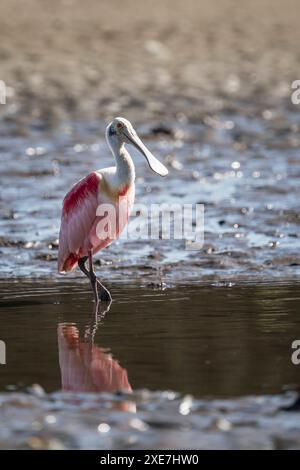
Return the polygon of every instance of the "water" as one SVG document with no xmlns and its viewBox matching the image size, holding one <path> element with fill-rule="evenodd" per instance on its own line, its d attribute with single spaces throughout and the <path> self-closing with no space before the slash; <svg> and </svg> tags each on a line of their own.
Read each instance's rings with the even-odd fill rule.
<svg viewBox="0 0 300 470">
<path fill-rule="evenodd" d="M 62 389 L 76 391 L 107 391 L 148 389 L 153 390 L 171 390 L 200 397 L 229 397 L 242 395 L 280 393 L 286 386 L 300 386 L 299 370 L 291 362 L 291 343 L 299 337 L 300 327 L 299 307 L 300 283 L 259 284 L 243 284 L 233 285 L 226 283 L 213 286 L 202 284 L 181 285 L 163 290 L 131 285 L 111 286 L 114 300 L 107 312 L 100 310 L 96 323 L 89 287 L 86 283 L 42 282 L 11 283 L 7 281 L 2 284 L 0 304 L 1 311 L 0 322 L 1 339 L 7 344 L 7 364 L 0 369 L 0 387 L 3 392 L 11 384 L 21 389 L 36 382 L 49 392 Z"/>
<path fill-rule="evenodd" d="M 104 140 L 105 121 L 63 122 L 54 128 L 31 126 L 22 129 L 12 121 L 3 122 L 0 155 L 2 193 L 0 197 L 0 252 L 1 260 L 0 337 L 7 345 L 7 364 L 0 367 L 0 447 L 7 448 L 266 448 L 300 448 L 300 412 L 283 410 L 295 402 L 295 389 L 300 386 L 299 368 L 291 363 L 291 344 L 299 336 L 300 212 L 296 196 L 299 186 L 299 112 L 287 105 L 264 104 L 256 100 L 247 104 L 237 101 L 228 110 L 183 116 L 165 124 L 138 115 L 133 121 L 143 140 L 170 170 L 168 177 L 163 179 L 152 174 L 141 156 L 132 151 L 136 169 L 136 203 L 200 203 L 205 205 L 204 247 L 198 251 L 188 251 L 184 240 L 119 240 L 96 256 L 96 269 L 112 292 L 114 300 L 109 310 L 95 318 L 89 285 L 78 270 L 62 279 L 56 272 L 59 223 L 62 198 L 73 183 L 94 169 L 112 165 L 112 158 Z"/>
<path fill-rule="evenodd" d="M 0 303 L 0 333 L 7 346 L 7 364 L 0 367 L 0 448 L 33 449 L 171 449 L 205 449 L 209 448 L 240 449 L 294 449 L 300 446 L 300 423 L 298 411 L 285 411 L 295 402 L 296 394 L 292 390 L 300 386 L 299 370 L 291 361 L 291 342 L 299 337 L 300 325 L 299 309 L 300 283 L 248 284 L 223 283 L 178 285 L 174 288 L 156 289 L 134 284 L 122 285 L 112 283 L 110 287 L 114 300 L 107 312 L 102 307 L 95 318 L 90 291 L 86 282 L 25 281 L 2 281 Z"/>
<path fill-rule="evenodd" d="M 167 133 L 158 134 L 153 131 L 157 122 L 150 122 L 146 125 L 136 123 L 136 128 L 145 142 L 153 152 L 170 170 L 168 178 L 161 178 L 151 172 L 143 157 L 131 149 L 136 169 L 136 202 L 148 205 L 165 203 L 176 204 L 204 204 L 205 210 L 204 248 L 197 251 L 185 250 L 185 240 L 120 240 L 99 254 L 103 277 L 123 282 L 124 277 L 134 280 L 141 277 L 148 283 L 178 282 L 182 279 L 209 281 L 238 280 L 299 279 L 300 218 L 298 202 L 295 196 L 299 187 L 299 113 L 286 109 L 271 109 L 267 114 L 260 110 L 239 106 L 235 113 L 220 113 L 216 116 L 205 115 L 200 121 L 173 121 L 166 129 Z M 15 129 L 5 123 L 0 152 L 1 179 L 4 189 L 0 201 L 0 246 L 2 258 L 1 277 L 56 277 L 57 242 L 62 199 L 72 185 L 94 169 L 113 165 L 113 159 L 104 139 L 105 122 L 64 122 L 56 131 L 32 128 L 27 130 L 27 135 L 15 135 Z"/>
<path fill-rule="evenodd" d="M 0 365 L 0 448 L 266 448 L 300 448 L 300 412 L 283 409 L 293 403 L 297 395 L 290 392 L 299 386 L 299 367 L 291 364 L 291 343 L 299 337 L 300 223 L 299 198 L 299 176 L 300 120 L 299 107 L 291 102 L 291 84 L 298 74 L 297 8 L 269 8 L 268 2 L 248 2 L 232 12 L 232 2 L 218 2 L 217 13 L 211 2 L 173 2 L 170 9 L 166 2 L 139 9 L 130 1 L 119 15 L 114 14 L 114 2 L 99 2 L 87 10 L 79 1 L 73 9 L 66 1 L 56 8 L 39 11 L 38 1 L 26 1 L 26 12 L 2 2 L 1 78 L 7 86 L 7 104 L 0 109 L 0 260 L 0 337 L 7 345 L 7 365 Z M 169 176 L 163 179 L 152 174 L 142 156 L 132 151 L 137 176 L 136 203 L 205 204 L 204 247 L 198 251 L 186 250 L 185 240 L 120 240 L 96 256 L 96 267 L 115 298 L 109 310 L 95 318 L 90 289 L 78 270 L 62 279 L 56 271 L 61 201 L 71 185 L 94 169 L 112 165 L 113 160 L 104 139 L 105 126 L 116 114 L 128 117 L 152 152 L 169 168 Z M 107 21 L 92 28 L 95 19 L 105 16 Z"/>
<path fill-rule="evenodd" d="M 0 203 L 0 250 L 1 260 L 0 337 L 7 345 L 7 364 L 0 367 L 0 448 L 165 448 L 300 448 L 300 412 L 283 410 L 296 401 L 292 391 L 300 386 L 299 368 L 291 363 L 291 344 L 299 335 L 300 262 L 299 253 L 299 206 L 295 195 L 299 186 L 299 116 L 288 109 L 272 110 L 272 119 L 265 119 L 262 110 L 246 111 L 241 107 L 231 114 L 207 115 L 197 122 L 181 121 L 172 123 L 168 133 L 157 135 L 150 130 L 155 123 L 136 126 L 149 148 L 171 169 L 168 178 L 161 179 L 150 173 L 144 161 L 136 155 L 137 184 L 136 201 L 144 203 L 203 203 L 205 207 L 205 240 L 203 250 L 191 251 L 185 249 L 185 240 L 120 240 L 96 257 L 96 268 L 115 298 L 109 310 L 95 318 L 90 287 L 78 271 L 62 279 L 56 274 L 57 246 L 61 201 L 69 186 L 93 169 L 111 165 L 112 158 L 103 139 L 104 123 L 65 123 L 54 131 L 28 129 L 27 135 L 15 135 L 7 124 L 1 142 L 0 157 L 2 188 Z"/>
</svg>

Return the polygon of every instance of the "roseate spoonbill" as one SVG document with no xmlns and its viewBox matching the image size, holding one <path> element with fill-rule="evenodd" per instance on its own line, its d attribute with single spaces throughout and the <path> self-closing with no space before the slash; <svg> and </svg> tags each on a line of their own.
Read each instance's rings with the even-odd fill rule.
<svg viewBox="0 0 300 470">
<path fill-rule="evenodd" d="M 75 184 L 65 197 L 63 203 L 59 241 L 58 264 L 58 272 L 63 273 L 72 271 L 78 265 L 81 270 L 90 280 L 96 303 L 100 300 L 109 302 L 111 298 L 109 291 L 99 282 L 93 268 L 93 255 L 110 244 L 121 234 L 127 224 L 134 201 L 135 187 L 135 168 L 130 155 L 125 147 L 126 143 L 131 144 L 143 154 L 152 170 L 162 176 L 166 176 L 168 172 L 167 168 L 153 156 L 140 139 L 129 121 L 118 116 L 106 127 L 106 137 L 107 143 L 115 159 L 116 166 L 94 171 Z M 111 204 L 114 208 L 118 220 L 111 225 L 115 227 L 115 232 L 108 237 L 106 232 L 99 233 L 99 223 L 102 217 L 97 215 L 103 204 Z M 88 260 L 88 270 L 85 264 Z"/>
<path fill-rule="evenodd" d="M 127 370 L 120 365 L 107 348 L 103 348 L 95 345 L 94 340 L 96 332 L 105 315 L 109 309 L 111 304 L 104 304 L 100 305 L 100 315 L 93 313 L 92 320 L 84 327 L 84 334 L 80 335 L 79 328 L 73 323 L 59 323 L 57 331 L 58 339 L 59 362 L 61 373 L 61 385 L 63 391 L 86 392 L 109 392 L 113 393 L 122 391 L 128 394 L 132 393 L 132 388 L 129 382 Z M 136 412 L 136 406 L 133 401 L 126 399 L 113 405 L 114 409 L 130 412 Z"/>
</svg>

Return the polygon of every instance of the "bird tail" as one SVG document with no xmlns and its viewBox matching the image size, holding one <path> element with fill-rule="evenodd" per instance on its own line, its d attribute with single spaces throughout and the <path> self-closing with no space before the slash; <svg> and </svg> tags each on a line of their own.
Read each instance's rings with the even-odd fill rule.
<svg viewBox="0 0 300 470">
<path fill-rule="evenodd" d="M 59 273 L 65 273 L 73 271 L 77 266 L 79 258 L 78 255 L 72 253 L 68 255 L 68 256 L 63 262 L 59 263 L 58 268 Z"/>
</svg>

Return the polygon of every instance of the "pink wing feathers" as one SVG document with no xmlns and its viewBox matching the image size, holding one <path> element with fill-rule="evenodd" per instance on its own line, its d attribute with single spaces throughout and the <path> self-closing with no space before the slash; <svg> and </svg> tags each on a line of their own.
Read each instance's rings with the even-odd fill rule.
<svg viewBox="0 0 300 470">
<path fill-rule="evenodd" d="M 108 351 L 89 342 L 86 342 L 80 339 L 78 329 L 75 325 L 59 323 L 58 328 L 58 339 L 59 361 L 61 372 L 62 390 L 67 391 L 92 392 L 115 392 L 120 391 L 133 392 L 129 382 L 127 372 Z"/>
<path fill-rule="evenodd" d="M 78 182 L 65 197 L 63 204 L 59 241 L 58 264 L 58 271 L 63 273 L 75 269 L 80 258 L 88 255 L 88 251 L 92 250 L 93 254 L 112 243 L 120 235 L 127 223 L 134 201 L 134 185 L 122 189 L 122 191 L 114 195 L 109 198 L 104 189 L 107 183 L 103 185 L 100 192 L 101 183 L 105 183 L 104 176 L 100 173 L 95 171 Z M 101 216 L 96 214 L 98 206 L 110 199 L 115 211 L 110 217 L 116 217 L 112 232 L 108 234 L 104 228 L 100 228 L 100 236 L 97 232 L 98 224 L 102 219 L 106 219 L 105 215 Z"/>
<path fill-rule="evenodd" d="M 58 267 L 58 272 L 67 272 L 73 270 L 77 265 L 79 258 L 86 255 L 89 248 L 89 234 L 96 219 L 96 214 L 98 203 L 99 186 L 103 176 L 97 172 L 93 172 L 75 184 L 75 185 L 65 197 L 63 204 L 60 233 L 59 238 Z"/>
</svg>

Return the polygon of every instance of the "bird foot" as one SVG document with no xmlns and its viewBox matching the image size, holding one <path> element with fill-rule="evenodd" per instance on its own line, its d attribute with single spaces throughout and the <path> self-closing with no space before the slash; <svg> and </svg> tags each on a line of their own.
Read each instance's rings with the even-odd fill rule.
<svg viewBox="0 0 300 470">
<path fill-rule="evenodd" d="M 111 302 L 112 300 L 112 298 L 110 293 L 97 279 L 97 283 L 99 287 L 99 300 L 103 302 Z"/>
</svg>

